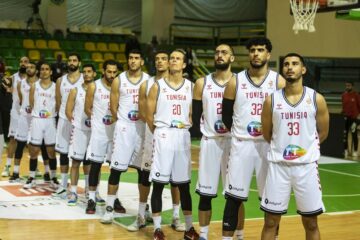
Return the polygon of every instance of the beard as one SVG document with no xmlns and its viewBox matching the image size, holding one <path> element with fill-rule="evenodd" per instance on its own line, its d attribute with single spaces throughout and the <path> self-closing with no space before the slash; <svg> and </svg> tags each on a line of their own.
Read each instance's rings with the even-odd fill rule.
<svg viewBox="0 0 360 240">
<path fill-rule="evenodd" d="M 20 66 L 19 71 L 19 73 L 23 73 L 22 74 L 26 73 L 26 67 L 24 66 Z"/>
<path fill-rule="evenodd" d="M 262 62 L 258 64 L 254 64 L 253 62 L 250 62 L 251 67 L 255 69 L 259 69 L 266 65 L 267 61 L 265 59 L 264 61 L 260 61 Z"/>
<path fill-rule="evenodd" d="M 26 72 L 27 76 L 30 78 L 34 76 L 35 76 L 35 72 L 31 73 L 32 72 Z"/>
<path fill-rule="evenodd" d="M 78 70 L 79 68 L 78 64 L 77 66 L 71 65 L 69 65 L 68 68 L 69 71 L 74 72 Z"/>
<path fill-rule="evenodd" d="M 298 78 L 291 77 L 287 77 L 285 78 L 286 82 L 291 83 L 293 83 L 297 81 L 298 80 L 300 79 Z"/>
<path fill-rule="evenodd" d="M 220 70 L 227 70 L 229 68 L 230 64 L 230 62 L 221 63 L 217 63 L 215 60 L 215 65 L 214 63 L 215 69 Z"/>
</svg>

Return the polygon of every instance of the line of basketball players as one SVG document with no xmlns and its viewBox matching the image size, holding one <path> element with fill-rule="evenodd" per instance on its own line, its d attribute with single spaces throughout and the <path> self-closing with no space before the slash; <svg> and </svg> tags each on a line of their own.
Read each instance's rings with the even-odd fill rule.
<svg viewBox="0 0 360 240">
<path fill-rule="evenodd" d="M 129 166 L 138 170 L 139 206 L 136 221 L 128 227 L 128 231 L 137 231 L 146 226 L 146 210 L 151 181 L 154 187 L 151 197 L 152 219 L 154 223 L 154 239 L 166 239 L 161 229 L 162 193 L 164 186 L 170 182 L 173 201 L 173 220 L 171 226 L 178 231 L 184 231 L 184 239 L 207 239 L 211 217 L 211 199 L 217 196 L 219 177 L 221 173 L 226 200 L 223 221 L 223 239 L 232 239 L 235 232 L 236 239 L 243 239 L 244 215 L 243 202 L 248 199 L 253 171 L 255 170 L 261 207 L 266 213 L 262 239 L 274 239 L 281 215 L 287 211 L 288 192 L 276 194 L 277 190 L 272 185 L 276 183 L 276 176 L 267 173 L 268 169 L 280 171 L 275 167 L 293 167 L 286 158 L 277 156 L 268 164 L 268 152 L 276 152 L 278 146 L 273 146 L 272 130 L 279 122 L 272 122 L 262 129 L 261 123 L 274 117 L 275 96 L 279 96 L 293 108 L 287 111 L 297 111 L 296 107 L 304 108 L 302 100 L 313 103 L 312 108 L 306 105 L 307 113 L 316 116 L 315 125 L 308 134 L 311 138 L 297 144 L 316 145 L 327 137 L 326 120 L 327 108 L 322 96 L 305 87 L 300 89 L 299 82 L 306 70 L 302 56 L 290 53 L 285 59 L 284 72 L 286 80 L 268 67 L 272 45 L 267 38 L 253 38 L 248 43 L 250 65 L 248 69 L 236 74 L 231 71 L 231 64 L 236 60 L 231 45 L 219 44 L 215 50 L 215 72 L 197 80 L 195 86 L 188 80 L 182 78 L 187 55 L 179 49 L 170 52 L 160 51 L 155 54 L 156 76 L 151 77 L 140 70 L 144 63 L 142 53 L 138 50 L 130 51 L 128 58 L 128 70 L 118 75 L 118 63 L 112 60 L 105 61 L 103 65 L 103 77 L 95 81 L 96 72 L 93 65 L 87 63 L 80 74 L 81 57 L 76 53 L 68 54 L 69 73 L 58 79 L 56 85 L 50 81 L 51 71 L 47 62 L 41 65 L 39 82 L 32 74 L 36 73 L 35 64 L 27 63 L 27 78 L 19 81 L 20 111 L 26 119 L 27 124 L 29 135 L 18 146 L 24 147 L 28 138 L 30 155 L 30 174 L 24 188 L 34 187 L 38 153 L 44 139 L 49 159 L 51 183 L 58 188 L 53 197 L 67 198 L 70 206 L 76 205 L 78 199 L 77 186 L 80 163 L 84 165 L 85 184 L 89 199 L 86 210 L 86 214 L 95 214 L 97 205 L 106 205 L 106 211 L 100 221 L 105 224 L 112 222 L 114 212 L 125 213 L 125 209 L 117 198 L 117 194 L 121 173 L 126 172 Z M 202 132 L 199 160 L 199 173 L 195 191 L 200 195 L 199 209 L 200 236 L 192 226 L 192 204 L 190 190 L 191 169 L 190 138 L 189 129 L 192 125 Z M 295 184 L 299 212 L 302 216 L 307 236 L 319 236 L 316 218 L 324 209 L 321 199 L 321 192 L 310 188 L 311 197 L 307 199 L 305 190 Z M 110 175 L 108 181 L 108 194 L 105 202 L 97 191 L 101 167 L 104 161 L 110 161 Z M 314 147 L 309 150 L 311 156 L 292 154 L 294 166 L 306 163 L 316 163 L 319 157 Z M 288 124 L 292 132 L 291 138 L 303 135 L 301 121 L 309 118 L 299 117 L 297 123 Z M 54 149 L 60 153 L 61 183 L 56 180 L 56 161 Z M 315 165 L 311 164 L 311 174 L 308 181 L 318 188 Z M 67 191 L 69 156 L 72 160 L 70 195 Z M 179 201 L 185 218 L 185 227 L 179 220 Z M 261 117 L 265 98 L 270 104 L 266 112 L 267 116 Z M 300 92 L 286 92 L 287 88 L 293 89 L 295 81 Z M 58 111 L 59 119 L 56 131 L 55 118 Z M 289 184 L 285 176 L 284 184 Z M 309 200 L 317 200 L 310 205 Z M 323 123 L 320 128 L 317 121 Z"/>
</svg>

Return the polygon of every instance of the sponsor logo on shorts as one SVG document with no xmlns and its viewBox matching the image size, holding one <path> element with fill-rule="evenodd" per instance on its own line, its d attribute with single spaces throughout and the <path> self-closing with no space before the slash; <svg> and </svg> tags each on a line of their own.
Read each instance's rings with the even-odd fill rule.
<svg viewBox="0 0 360 240">
<path fill-rule="evenodd" d="M 212 189 L 212 186 L 208 186 L 202 185 L 199 183 L 198 187 L 204 189 Z"/>
<path fill-rule="evenodd" d="M 49 118 L 51 115 L 51 113 L 46 110 L 41 110 L 39 113 L 39 117 L 42 118 Z"/>
<path fill-rule="evenodd" d="M 176 120 L 172 120 L 171 123 L 170 127 L 173 128 L 177 128 L 181 129 L 185 127 L 184 123 L 180 122 L 182 121 Z"/>
<path fill-rule="evenodd" d="M 262 127 L 261 123 L 256 121 L 253 121 L 249 123 L 247 127 L 247 130 L 250 135 L 254 137 L 261 136 L 262 134 Z"/>
<path fill-rule="evenodd" d="M 128 116 L 129 120 L 134 121 L 140 120 L 139 119 L 139 114 L 137 110 L 131 110 L 128 114 Z"/>
<path fill-rule="evenodd" d="M 225 125 L 222 121 L 223 120 L 219 120 L 215 122 L 214 127 L 215 131 L 218 133 L 223 134 L 227 132 L 228 132 L 228 130 Z"/>
<path fill-rule="evenodd" d="M 90 129 L 91 127 L 91 120 L 92 119 L 89 118 L 85 119 L 85 126 L 89 127 Z"/>
<path fill-rule="evenodd" d="M 301 157 L 306 154 L 306 150 L 301 147 L 296 145 L 290 144 L 285 149 L 283 153 L 283 158 L 286 160 L 294 160 L 300 157 Z"/>
<path fill-rule="evenodd" d="M 106 125 L 111 125 L 113 122 L 113 117 L 110 115 L 105 115 L 102 120 L 104 121 L 102 122 Z"/>
<path fill-rule="evenodd" d="M 161 174 L 160 172 L 156 172 L 155 175 L 157 177 L 169 177 L 170 175 Z"/>
<path fill-rule="evenodd" d="M 240 192 L 244 191 L 244 188 L 233 187 L 230 183 L 229 185 L 229 190 L 240 191 Z"/>
<path fill-rule="evenodd" d="M 281 204 L 281 202 L 275 202 L 270 200 L 270 201 L 266 198 L 264 202 L 265 202 L 265 204 L 269 205 L 280 206 Z"/>
</svg>

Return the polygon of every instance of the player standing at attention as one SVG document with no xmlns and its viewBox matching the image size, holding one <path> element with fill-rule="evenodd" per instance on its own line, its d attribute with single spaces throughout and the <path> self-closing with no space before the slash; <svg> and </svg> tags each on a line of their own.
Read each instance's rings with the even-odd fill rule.
<svg viewBox="0 0 360 240">
<path fill-rule="evenodd" d="M 284 89 L 275 92 L 266 98 L 261 118 L 263 130 L 263 135 L 266 141 L 270 143 L 270 150 L 268 154 L 269 168 L 260 208 L 265 212 L 265 221 L 262 233 L 262 240 L 274 240 L 276 229 L 281 219 L 281 215 L 286 213 L 292 189 L 296 198 L 297 211 L 302 217 L 302 221 L 305 231 L 307 240 L 320 240 L 320 234 L 317 222 L 317 216 L 325 211 L 322 199 L 322 194 L 318 170 L 318 161 L 320 157 L 320 144 L 328 137 L 329 123 L 329 114 L 324 97 L 312 89 L 303 86 L 303 76 L 306 72 L 303 58 L 299 54 L 290 53 L 285 56 L 282 67 L 282 71 L 286 81 L 286 85 Z"/>
<path fill-rule="evenodd" d="M 20 82 L 26 78 L 26 69 L 29 62 L 29 58 L 25 56 L 20 58 L 19 66 L 19 71 L 14 74 L 9 78 L 4 78 L 3 86 L 5 87 L 8 92 L 12 93 L 12 105 L 10 115 L 10 121 L 8 137 L 9 137 L 9 142 L 7 148 L 7 160 L 4 169 L 2 173 L 2 177 L 10 177 L 10 172 L 11 164 L 16 148 L 17 143 L 15 137 L 18 125 L 18 120 L 20 112 L 20 107 L 18 94 L 17 89 L 18 82 Z"/>
<path fill-rule="evenodd" d="M 69 147 L 69 156 L 72 160 L 71 173 L 71 193 L 68 200 L 68 206 L 76 206 L 78 197 L 77 188 L 79 176 L 79 168 L 82 161 L 85 181 L 85 196 L 88 192 L 88 184 L 89 178 L 90 162 L 86 158 L 86 152 L 90 137 L 91 129 L 91 121 L 85 113 L 84 109 L 86 92 L 89 84 L 94 82 L 94 78 L 96 77 L 96 68 L 91 64 L 85 64 L 83 67 L 83 73 L 84 83 L 79 87 L 73 88 L 70 92 L 67 100 L 65 112 L 68 119 L 72 124 L 72 135 Z"/>
<path fill-rule="evenodd" d="M 29 178 L 23 188 L 31 188 L 35 186 L 35 172 L 37 168 L 37 159 L 43 140 L 45 143 L 47 152 L 49 157 L 50 175 L 53 184 L 57 184 L 56 173 L 56 160 L 54 146 L 55 146 L 56 132 L 55 120 L 56 114 L 56 86 L 51 80 L 51 75 L 52 73 L 50 64 L 46 63 L 42 63 L 40 67 L 40 80 L 31 84 L 29 96 L 29 103 L 32 110 L 31 112 L 32 116 L 31 125 L 29 132 L 30 137 L 29 142 L 30 164 L 30 169 Z"/>
<path fill-rule="evenodd" d="M 237 74 L 237 78 L 229 81 L 224 93 L 223 104 L 222 119 L 226 127 L 231 130 L 232 140 L 226 179 L 225 192 L 226 202 L 224 210 L 223 223 L 223 239 L 231 239 L 237 226 L 238 214 L 239 208 L 243 201 L 247 201 L 252 177 L 255 168 L 257 186 L 259 198 L 261 198 L 265 181 L 267 168 L 266 154 L 269 148 L 269 144 L 263 139 L 261 128 L 261 115 L 263 103 L 266 97 L 278 89 L 284 86 L 285 80 L 277 73 L 269 69 L 268 64 L 272 47 L 271 42 L 266 38 L 254 38 L 249 40 L 246 47 L 249 51 L 250 68 Z"/>
<path fill-rule="evenodd" d="M 230 79 L 235 79 L 236 75 L 231 72 L 231 64 L 235 59 L 233 50 L 228 44 L 221 44 L 216 47 L 214 59 L 216 72 L 210 74 L 203 78 L 198 79 L 195 84 L 193 98 L 193 123 L 196 128 L 201 130 L 203 136 L 201 140 L 199 166 L 199 175 L 196 187 L 196 191 L 200 196 L 199 209 L 200 239 L 208 239 L 208 231 L 211 218 L 211 199 L 217 197 L 217 193 L 220 173 L 221 173 L 223 185 L 225 184 L 225 180 L 230 149 L 230 143 L 231 137 L 230 133 L 223 123 L 221 114 L 222 112 L 222 101 L 225 88 Z M 239 218 L 239 222 L 243 224 L 243 218 Z M 243 206 L 239 212 L 239 214 L 243 213 Z M 244 228 L 242 225 L 238 228 Z"/>
<path fill-rule="evenodd" d="M 147 212 L 147 201 L 150 189 L 151 182 L 149 180 L 152 161 L 153 147 L 153 135 L 147 125 L 146 126 L 143 147 L 141 170 L 141 179 L 140 179 L 142 191 L 140 190 L 138 215 L 134 223 L 128 227 L 128 231 L 137 231 L 146 226 L 146 220 L 151 217 L 149 212 Z M 146 102 L 150 89 L 154 83 L 156 81 L 162 78 L 168 78 L 169 58 L 167 51 L 157 51 L 155 55 L 155 59 L 156 75 L 145 81 L 141 84 L 139 92 L 139 116 L 142 121 L 146 121 Z M 180 221 L 179 211 L 180 207 L 180 197 L 178 187 L 171 184 L 171 192 L 173 204 L 173 216 L 171 226 L 174 230 L 183 232 L 185 230 L 184 226 Z"/>
<path fill-rule="evenodd" d="M 108 182 L 108 193 L 106 203 L 106 211 L 100 223 L 108 224 L 112 223 L 114 209 L 113 208 L 120 180 L 121 173 L 126 172 L 129 166 L 136 168 L 138 172 L 138 184 L 139 192 L 143 191 L 140 181 L 141 177 L 141 163 L 143 142 L 145 127 L 144 121 L 139 121 L 138 105 L 139 107 L 139 89 L 142 83 L 149 78 L 148 74 L 142 72 L 141 67 L 145 64 L 141 53 L 139 49 L 134 49 L 129 52 L 128 63 L 129 70 L 122 73 L 114 80 L 111 86 L 110 105 L 111 112 L 114 117 L 116 124 L 114 132 L 113 151 L 111 158 L 110 171 Z"/>
<path fill-rule="evenodd" d="M 84 81 L 83 76 L 80 71 L 81 62 L 81 58 L 79 54 L 75 53 L 70 53 L 68 56 L 68 73 L 59 78 L 56 83 L 56 90 L 57 94 L 56 103 L 57 110 L 59 113 L 59 118 L 57 128 L 56 139 L 56 143 L 55 150 L 60 153 L 60 162 L 61 180 L 61 184 L 58 189 L 52 196 L 59 197 L 66 197 L 67 191 L 68 174 L 69 166 L 69 159 L 68 155 L 69 149 L 69 145 L 72 127 L 71 122 L 67 118 L 65 112 L 66 105 L 67 99 L 71 89 L 78 87 L 82 85 Z"/>
<path fill-rule="evenodd" d="M 110 95 L 111 85 L 118 73 L 118 63 L 113 60 L 108 60 L 103 63 L 103 77 L 88 85 L 85 100 L 85 112 L 88 117 L 91 118 L 91 132 L 89 144 L 87 149 L 86 158 L 91 161 L 91 164 L 89 176 L 89 199 L 87 204 L 86 213 L 89 214 L 94 214 L 96 210 L 96 204 L 101 205 L 105 205 L 105 201 L 101 198 L 97 189 L 99 182 L 101 167 L 105 159 L 109 161 L 111 156 L 112 150 L 114 128 L 115 126 L 113 117 L 110 108 Z M 114 205 L 119 212 L 125 212 L 125 210 L 120 203 L 118 199 Z"/>
<path fill-rule="evenodd" d="M 160 79 L 151 87 L 147 101 L 146 121 L 150 129 L 153 134 L 154 142 L 153 146 L 154 152 L 150 175 L 150 179 L 153 183 L 153 190 L 151 198 L 151 205 L 154 224 L 154 240 L 166 239 L 161 229 L 162 193 L 164 187 L 169 181 L 178 186 L 180 193 L 180 198 L 182 210 L 185 218 L 185 228 L 184 239 L 198 239 L 199 237 L 194 228 L 192 222 L 192 204 L 190 190 L 191 165 L 190 138 L 189 128 L 191 127 L 191 114 L 192 92 L 193 84 L 188 80 L 183 78 L 183 71 L 186 66 L 186 56 L 183 50 L 178 49 L 173 51 L 170 55 L 169 77 Z"/>
</svg>

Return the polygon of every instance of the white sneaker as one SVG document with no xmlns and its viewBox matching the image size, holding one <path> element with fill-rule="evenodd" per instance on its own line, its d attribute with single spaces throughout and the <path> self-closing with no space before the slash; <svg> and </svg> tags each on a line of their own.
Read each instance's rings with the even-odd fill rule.
<svg viewBox="0 0 360 240">
<path fill-rule="evenodd" d="M 61 186 L 59 186 L 59 187 L 55 192 L 51 194 L 52 197 L 64 199 L 67 197 L 67 190 Z"/>
<path fill-rule="evenodd" d="M 353 151 L 352 156 L 353 157 L 358 157 L 358 152 L 357 151 Z"/>
<path fill-rule="evenodd" d="M 36 186 L 36 182 L 34 178 L 31 177 L 30 176 L 24 185 L 23 188 L 26 189 L 30 189 Z"/>
<path fill-rule="evenodd" d="M 132 224 L 127 227 L 127 230 L 131 232 L 135 232 L 140 230 L 139 229 L 147 227 L 146 226 L 145 218 L 142 218 L 139 214 L 136 219 Z"/>
<path fill-rule="evenodd" d="M 113 220 L 113 207 L 111 206 L 107 206 L 106 209 L 105 213 L 101 219 L 100 220 L 101 223 L 106 224 L 111 224 Z"/>
<path fill-rule="evenodd" d="M 1 175 L 3 177 L 9 177 L 10 175 L 10 167 L 12 166 L 6 165 L 5 164 L 4 169 Z"/>
<path fill-rule="evenodd" d="M 173 218 L 172 221 L 171 226 L 173 229 L 174 230 L 180 232 L 184 232 L 185 230 L 185 225 L 182 223 L 181 223 L 179 218 Z"/>
</svg>

